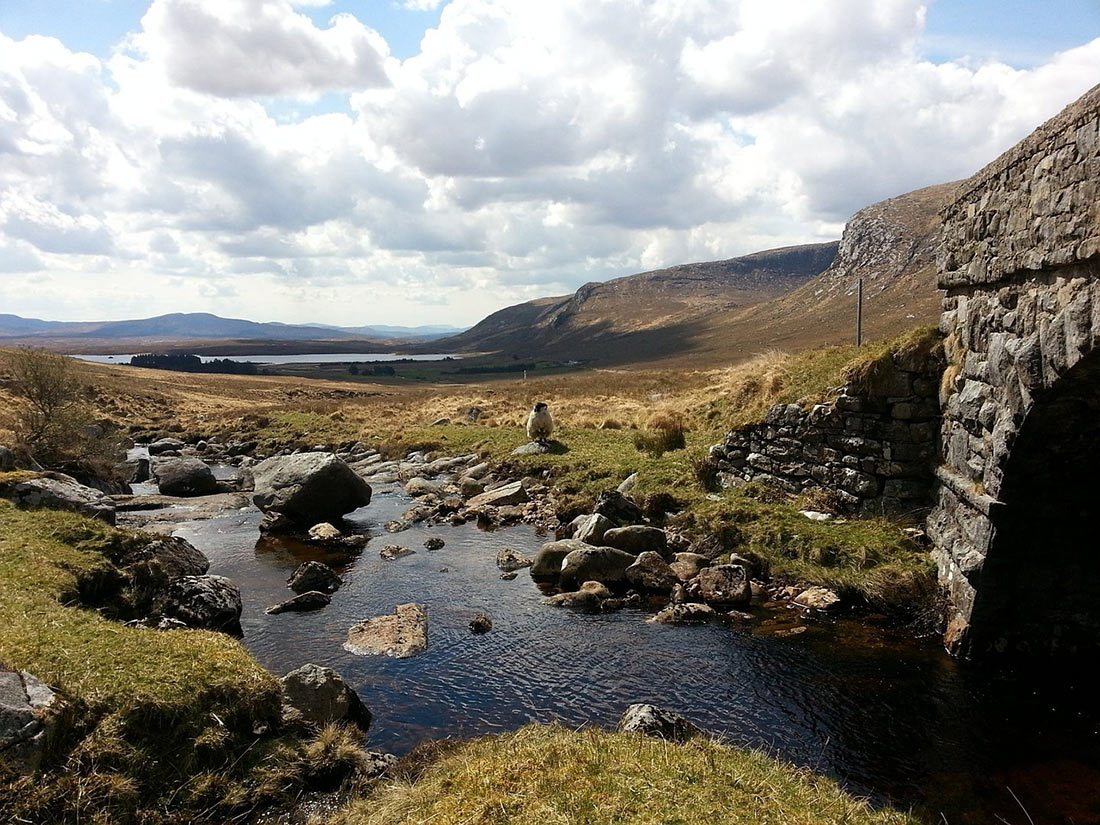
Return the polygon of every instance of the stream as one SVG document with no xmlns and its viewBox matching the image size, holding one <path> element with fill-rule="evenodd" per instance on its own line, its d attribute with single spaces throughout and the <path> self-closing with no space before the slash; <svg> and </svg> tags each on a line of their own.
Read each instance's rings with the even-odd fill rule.
<svg viewBox="0 0 1100 825">
<path fill-rule="evenodd" d="M 796 636 L 774 633 L 800 623 L 795 612 L 770 613 L 753 608 L 758 620 L 744 627 L 659 625 L 644 621 L 652 611 L 636 609 L 592 616 L 546 605 L 525 569 L 512 581 L 502 580 L 494 558 L 506 546 L 531 556 L 546 538 L 524 525 L 487 533 L 474 524 L 421 526 L 390 536 L 380 525 L 399 516 L 413 502 L 399 487 L 378 485 L 371 505 L 347 519 L 374 537 L 360 555 L 284 540 L 259 539 L 260 514 L 254 507 L 180 525 L 176 531 L 210 557 L 212 573 L 231 577 L 242 589 L 244 643 L 267 668 L 280 675 L 309 662 L 332 667 L 357 689 L 373 716 L 370 747 L 403 754 L 424 739 L 501 732 L 532 721 L 612 727 L 628 704 L 647 701 L 676 711 L 732 744 L 753 747 L 837 778 L 851 791 L 913 810 L 936 823 L 1100 823 L 1100 710 L 1089 674 L 1044 674 L 1042 689 L 1020 677 L 997 675 L 960 665 L 945 655 L 938 639 L 915 640 L 898 631 L 849 620 L 816 621 Z M 428 605 L 429 649 L 411 659 L 356 656 L 341 648 L 350 625 L 411 600 Z M 314 613 L 267 615 L 264 609 L 291 596 L 285 580 L 301 562 L 313 559 L 331 564 L 346 580 L 328 607 Z M 491 617 L 494 629 L 485 635 L 472 635 L 467 622 L 479 611 Z M 377 552 L 390 542 L 415 549 L 417 553 L 390 562 Z M 422 544 L 431 535 L 445 540 L 443 549 L 428 552 Z"/>
</svg>

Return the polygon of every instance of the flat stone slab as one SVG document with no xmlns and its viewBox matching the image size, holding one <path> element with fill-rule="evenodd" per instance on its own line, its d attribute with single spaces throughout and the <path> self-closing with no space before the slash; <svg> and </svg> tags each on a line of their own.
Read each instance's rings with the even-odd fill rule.
<svg viewBox="0 0 1100 825">
<path fill-rule="evenodd" d="M 349 630 L 344 649 L 358 655 L 387 655 L 397 658 L 408 658 L 423 652 L 427 646 L 427 606 L 419 603 L 406 603 L 396 607 L 394 614 L 374 617 L 355 624 Z"/>
</svg>

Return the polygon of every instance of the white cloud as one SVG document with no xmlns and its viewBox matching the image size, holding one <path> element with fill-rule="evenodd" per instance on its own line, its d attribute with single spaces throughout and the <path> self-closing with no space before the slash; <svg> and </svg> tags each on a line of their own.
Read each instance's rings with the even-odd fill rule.
<svg viewBox="0 0 1100 825">
<path fill-rule="evenodd" d="M 414 11 L 433 11 L 441 6 L 446 0 L 404 0 L 401 4 L 403 7 Z"/>
<path fill-rule="evenodd" d="M 327 29 L 317 28 L 308 16 L 295 12 L 289 0 L 154 0 L 142 20 L 143 31 L 133 39 L 133 45 L 174 84 L 199 92 L 225 97 L 311 93 L 333 89 L 358 89 L 386 84 L 385 65 L 389 50 L 383 38 L 349 14 L 334 15 Z"/>
<path fill-rule="evenodd" d="M 1003 64 L 926 63 L 918 58 L 925 6 L 915 0 L 680 0 L 532 3 L 515 0 L 451 0 L 416 56 L 399 63 L 367 24 L 345 16 L 320 29 L 289 0 L 154 0 L 135 39 L 106 60 L 70 51 L 54 39 L 0 40 L 0 284 L 0 304 L 12 311 L 56 317 L 116 316 L 188 309 L 257 318 L 358 323 L 472 322 L 508 302 L 569 291 L 584 282 L 687 261 L 722 258 L 765 248 L 835 238 L 849 214 L 877 199 L 972 173 L 1090 86 L 1100 74 L 1100 39 L 1068 51 L 1033 69 L 1019 71 Z M 268 95 L 301 96 L 333 89 L 351 89 L 347 111 L 290 118 L 268 114 Z"/>
</svg>

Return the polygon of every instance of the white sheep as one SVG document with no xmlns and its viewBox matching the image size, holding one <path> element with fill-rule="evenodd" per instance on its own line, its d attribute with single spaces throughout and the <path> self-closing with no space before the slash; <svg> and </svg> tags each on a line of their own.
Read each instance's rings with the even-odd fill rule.
<svg viewBox="0 0 1100 825">
<path fill-rule="evenodd" d="M 533 441 L 544 442 L 548 440 L 554 429 L 554 420 L 545 402 L 536 402 L 528 417 L 526 424 L 526 430 L 529 438 Z"/>
</svg>

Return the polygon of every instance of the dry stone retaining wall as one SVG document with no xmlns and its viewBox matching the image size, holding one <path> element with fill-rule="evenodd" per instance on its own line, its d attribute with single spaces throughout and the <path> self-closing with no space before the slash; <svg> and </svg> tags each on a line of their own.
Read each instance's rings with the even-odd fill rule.
<svg viewBox="0 0 1100 825">
<path fill-rule="evenodd" d="M 938 462 L 939 407 L 938 384 L 942 366 L 938 347 L 933 354 L 895 353 L 867 388 L 846 387 L 835 400 L 805 409 L 797 404 L 772 406 L 763 422 L 733 430 L 710 450 L 724 484 L 763 480 L 779 484 L 793 492 L 822 489 L 834 492 L 849 511 L 870 514 L 913 512 L 930 506 L 934 467 Z"/>
</svg>

